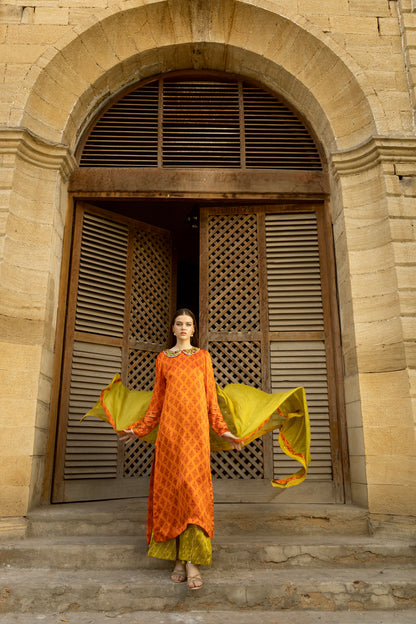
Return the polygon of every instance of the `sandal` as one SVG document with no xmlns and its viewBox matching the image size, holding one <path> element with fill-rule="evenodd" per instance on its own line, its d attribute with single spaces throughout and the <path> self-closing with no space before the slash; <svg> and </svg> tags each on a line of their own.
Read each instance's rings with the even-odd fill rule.
<svg viewBox="0 0 416 624">
<path fill-rule="evenodd" d="M 203 583 L 202 578 L 196 566 L 192 566 L 197 570 L 196 574 L 190 574 L 190 568 L 193 564 L 189 562 L 186 563 L 187 582 L 188 588 L 191 590 L 196 590 L 200 589 L 203 585 Z"/>
<path fill-rule="evenodd" d="M 175 583 L 182 583 L 186 581 L 186 570 L 184 565 L 181 561 L 177 561 L 175 565 L 175 567 L 171 575 L 171 580 Z"/>
</svg>

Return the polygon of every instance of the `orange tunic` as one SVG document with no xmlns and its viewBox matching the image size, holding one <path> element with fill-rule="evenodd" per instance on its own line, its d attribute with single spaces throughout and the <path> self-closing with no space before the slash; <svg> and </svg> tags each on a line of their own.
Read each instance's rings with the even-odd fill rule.
<svg viewBox="0 0 416 624">
<path fill-rule="evenodd" d="M 206 350 L 193 348 L 176 354 L 170 351 L 160 353 L 157 358 L 154 389 L 149 407 L 144 418 L 130 427 L 139 438 L 147 435 L 159 424 L 150 484 L 147 525 L 147 541 L 150 542 L 152 531 L 157 542 L 166 541 L 176 537 L 184 531 L 188 524 L 196 524 L 203 528 L 207 535 L 212 538 L 214 534 L 214 508 L 210 462 L 209 424 L 219 436 L 229 430 L 219 409 L 210 355 Z"/>
</svg>

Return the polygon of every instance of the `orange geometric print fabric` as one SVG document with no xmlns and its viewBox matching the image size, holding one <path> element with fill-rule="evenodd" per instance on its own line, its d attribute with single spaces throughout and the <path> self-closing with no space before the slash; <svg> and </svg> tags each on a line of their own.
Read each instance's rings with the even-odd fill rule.
<svg viewBox="0 0 416 624">
<path fill-rule="evenodd" d="M 210 462 L 209 424 L 219 436 L 229 430 L 219 408 L 210 355 L 207 351 L 200 349 L 191 353 L 181 352 L 172 358 L 163 352 L 157 356 L 154 390 L 146 415 L 142 421 L 132 426 L 134 433 L 140 437 L 147 435 L 159 423 L 150 483 L 147 525 L 147 541 L 150 542 L 152 531 L 157 542 L 166 541 L 180 535 L 189 524 L 200 525 L 211 539 L 214 534 L 214 508 Z"/>
</svg>

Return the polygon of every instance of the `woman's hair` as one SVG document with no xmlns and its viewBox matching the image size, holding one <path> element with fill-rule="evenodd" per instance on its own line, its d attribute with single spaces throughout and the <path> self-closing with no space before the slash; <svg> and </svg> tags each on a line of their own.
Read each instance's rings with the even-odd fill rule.
<svg viewBox="0 0 416 624">
<path fill-rule="evenodd" d="M 192 339 L 191 337 L 191 342 L 192 346 L 198 347 L 199 345 L 198 328 L 196 319 L 194 313 L 190 310 L 186 308 L 179 308 L 175 313 L 172 319 L 169 330 L 168 348 L 172 348 L 176 343 L 176 339 L 173 333 L 172 329 L 176 319 L 178 316 L 185 315 L 191 317 L 193 321 L 194 327 L 194 333 Z"/>
</svg>

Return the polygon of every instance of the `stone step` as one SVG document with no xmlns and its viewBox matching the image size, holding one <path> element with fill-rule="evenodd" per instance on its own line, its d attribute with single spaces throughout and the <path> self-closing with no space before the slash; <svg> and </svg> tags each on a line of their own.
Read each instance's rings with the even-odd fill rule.
<svg viewBox="0 0 416 624">
<path fill-rule="evenodd" d="M 407 539 L 395 540 L 385 537 L 353 536 L 287 536 L 237 533 L 233 536 L 218 536 L 213 541 L 213 558 L 217 569 L 228 570 L 237 568 L 274 567 L 337 566 L 352 567 L 356 566 L 365 567 L 380 565 L 387 567 L 410 564 L 416 565 L 416 537 L 413 541 Z M 167 569 L 171 563 L 148 557 L 145 535 L 141 536 L 80 536 L 40 537 L 21 540 L 0 542 L 0 560 L 3 566 L 68 569 Z"/>
<path fill-rule="evenodd" d="M 38 615 L 34 618 L 33 614 L 20 613 L 0 615 L 0 624 L 62 624 L 63 620 L 69 624 L 127 624 L 220 624 L 224 622 L 230 624 L 293 624 L 416 624 L 416 610 L 386 611 L 340 611 L 336 612 L 320 611 L 290 611 L 278 610 L 268 611 L 264 610 L 230 611 L 208 611 L 204 609 L 199 611 L 194 610 L 182 613 L 157 613 L 149 611 L 105 614 L 101 612 L 70 612 L 63 615 L 55 612 Z"/>
<path fill-rule="evenodd" d="M 215 504 L 216 535 L 233 535 L 239 531 L 246 533 L 267 533 L 272 531 L 282 535 L 309 535 L 313 534 L 368 535 L 368 512 L 363 508 L 341 505 L 288 505 L 274 503 L 270 504 Z M 125 500 L 63 504 L 49 506 L 31 511 L 28 520 L 28 532 L 29 536 L 74 535 L 136 535 L 145 533 L 147 501 L 142 499 L 129 499 Z"/>
<path fill-rule="evenodd" d="M 274 611 L 287 610 L 306 611 L 313 610 L 328 611 L 387 610 L 393 612 L 416 608 L 416 579 L 415 568 L 403 566 L 392 569 L 380 567 L 353 569 L 331 568 L 330 572 L 321 568 L 292 568 L 289 574 L 287 569 L 258 569 L 254 571 L 234 569 L 227 575 L 215 568 L 203 570 L 204 586 L 198 591 L 190 591 L 185 584 L 172 584 L 166 570 L 111 570 L 80 571 L 23 569 L 3 569 L 0 574 L 2 613 L 32 613 L 35 622 L 36 615 L 53 612 L 72 615 L 76 612 L 103 612 L 110 615 L 125 612 L 144 611 L 178 613 L 200 610 L 232 611 L 237 609 Z"/>
</svg>

